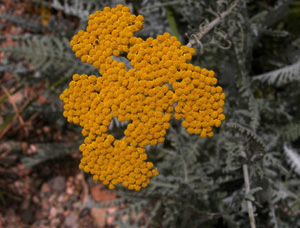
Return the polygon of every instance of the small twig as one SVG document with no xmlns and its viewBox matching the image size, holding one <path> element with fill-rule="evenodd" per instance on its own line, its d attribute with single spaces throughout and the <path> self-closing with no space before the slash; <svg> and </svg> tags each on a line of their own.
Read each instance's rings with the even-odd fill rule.
<svg viewBox="0 0 300 228">
<path fill-rule="evenodd" d="M 29 119 L 25 121 L 24 126 L 31 126 L 32 124 L 32 120 L 34 120 L 40 113 L 41 112 L 37 112 L 33 114 Z M 11 131 L 12 134 L 18 131 L 22 126 L 18 125 L 20 126 L 18 126 L 12 130 Z M 1 139 L 1 135 L 0 137 Z"/>
<path fill-rule="evenodd" d="M 250 191 L 250 183 L 249 179 L 248 166 L 245 164 L 243 164 L 243 171 L 245 186 L 245 192 L 247 195 Z M 247 200 L 247 204 L 248 212 L 250 223 L 251 228 L 256 228 L 254 215 L 252 202 L 249 200 Z"/>
<path fill-rule="evenodd" d="M 13 151 L 11 147 L 4 152 L 0 154 L 0 158 L 2 158 L 6 157 L 9 153 Z"/>
<path fill-rule="evenodd" d="M 194 34 L 192 34 L 192 38 L 193 36 L 196 42 L 201 48 L 202 50 L 203 48 L 203 46 L 200 40 L 198 40 L 196 35 Z"/>
<path fill-rule="evenodd" d="M 8 98 L 8 99 L 12 105 L 16 113 L 17 118 L 18 118 L 20 123 L 23 127 L 24 123 L 24 121 L 20 114 L 18 109 L 8 90 L 2 85 L 1 86 L 1 87 L 5 94 Z"/>
<path fill-rule="evenodd" d="M 23 130 L 24 130 L 25 136 L 28 136 L 29 133 L 27 128 L 26 127 L 23 119 L 21 115 L 20 114 L 22 111 L 17 108 L 16 104 L 12 98 L 8 90 L 2 85 L 1 86 L 1 87 L 5 94 L 8 98 L 9 102 L 12 104 L 13 108 L 14 109 L 16 114 L 9 125 L 4 129 L 3 130 L 0 135 L 0 138 L 2 138 L 5 133 L 10 129 L 12 121 L 17 118 L 19 118 L 18 119 Z"/>
<path fill-rule="evenodd" d="M 0 140 L 12 126 L 13 121 L 19 116 L 16 114 L 11 121 L 0 133 Z M 20 113 L 22 113 L 30 103 L 31 102 L 36 99 L 39 95 L 39 94 L 32 99 L 27 100 L 18 111 Z M 24 122 L 23 120 L 23 126 L 21 123 L 21 127 L 25 130 L 26 137 L 28 134 L 28 129 L 25 127 L 28 126 L 27 122 L 29 121 Z M 40 113 L 36 113 L 32 116 L 34 116 L 34 118 Z M 28 119 L 31 120 L 33 119 Z"/>
<path fill-rule="evenodd" d="M 86 181 L 85 181 L 83 173 L 82 172 L 78 174 L 78 178 L 80 181 L 83 189 L 82 194 L 81 204 L 83 205 L 87 204 L 88 198 L 88 190 L 89 192 L 88 187 Z"/>
<path fill-rule="evenodd" d="M 216 18 L 211 22 L 205 26 L 204 26 L 202 30 L 196 34 L 195 33 L 194 39 L 190 39 L 187 45 L 189 47 L 190 47 L 197 42 L 198 43 L 203 37 L 205 35 L 209 32 L 217 25 L 221 23 L 224 18 L 230 14 L 237 5 L 239 1 L 240 0 L 236 0 L 228 10 L 222 13 L 221 14 L 220 16 Z"/>
</svg>

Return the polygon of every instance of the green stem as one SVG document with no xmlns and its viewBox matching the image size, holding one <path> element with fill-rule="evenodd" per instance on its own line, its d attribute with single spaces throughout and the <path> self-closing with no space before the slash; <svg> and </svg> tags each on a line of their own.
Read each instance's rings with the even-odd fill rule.
<svg viewBox="0 0 300 228">
<path fill-rule="evenodd" d="M 174 15 L 174 13 L 171 7 L 167 6 L 164 8 L 166 9 L 167 17 L 171 31 L 172 35 L 176 36 L 179 41 L 180 39 L 180 38 L 176 22 Z"/>
<path fill-rule="evenodd" d="M 69 79 L 71 75 L 67 74 L 69 75 L 66 75 L 62 77 L 51 85 L 49 86 L 47 90 L 49 91 L 50 90 L 55 88 L 60 84 L 65 81 Z"/>
</svg>

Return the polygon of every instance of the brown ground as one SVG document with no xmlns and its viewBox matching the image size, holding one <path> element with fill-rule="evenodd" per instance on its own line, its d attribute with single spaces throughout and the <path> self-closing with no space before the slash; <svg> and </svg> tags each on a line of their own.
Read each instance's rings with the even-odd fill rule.
<svg viewBox="0 0 300 228">
<path fill-rule="evenodd" d="M 19 86 L 19 79 L 10 72 L 0 72 L 0 228 L 45 227 L 112 227 L 112 219 L 106 217 L 107 213 L 115 210 L 115 208 L 105 209 L 95 207 L 91 209 L 80 207 L 85 204 L 108 201 L 116 198 L 115 194 L 100 183 L 94 182 L 90 175 L 86 175 L 78 169 L 80 154 L 75 146 L 71 154 L 54 160 L 48 160 L 30 168 L 25 168 L 21 158 L 37 156 L 38 151 L 45 146 L 60 143 L 72 144 L 73 142 L 82 140 L 76 130 L 65 130 L 61 127 L 52 125 L 45 116 L 41 116 L 39 112 L 34 112 L 29 116 L 24 114 L 27 105 L 33 102 L 37 106 L 50 103 L 49 99 L 42 94 L 47 86 L 44 82 L 37 83 L 33 86 L 23 86 L 18 92 L 14 92 Z M 49 10 L 33 8 L 29 0 L 21 1 L 5 1 L 0 2 L 0 12 L 6 12 L 10 10 L 17 14 L 29 13 L 33 15 L 42 15 L 44 24 L 49 16 Z M 0 36 L 22 35 L 29 32 L 3 19 L 0 19 Z M 1 47 L 14 45 L 12 38 L 8 38 L 0 43 Z M 6 124 L 5 123 L 9 117 L 8 113 L 15 113 L 14 118 Z M 4 52 L 0 53 L 0 65 L 4 63 Z"/>
</svg>

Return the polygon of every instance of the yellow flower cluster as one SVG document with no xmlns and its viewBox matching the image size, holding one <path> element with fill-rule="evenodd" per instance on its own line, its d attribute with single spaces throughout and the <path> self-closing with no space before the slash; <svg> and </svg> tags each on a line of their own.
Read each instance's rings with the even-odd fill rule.
<svg viewBox="0 0 300 228">
<path fill-rule="evenodd" d="M 219 127 L 224 118 L 223 109 L 225 96 L 220 86 L 215 87 L 217 81 L 213 72 L 188 63 L 195 53 L 194 49 L 181 45 L 177 38 L 167 33 L 160 35 L 155 39 L 150 37 L 146 41 L 133 36 L 137 31 L 143 28 L 144 17 L 140 15 L 136 16 L 131 14 L 128 7 L 117 4 L 116 8 L 105 7 L 103 11 L 98 11 L 90 16 L 86 31 L 80 31 L 75 35 L 70 43 L 76 56 L 100 70 L 101 77 L 75 74 L 67 89 L 61 94 L 60 98 L 65 104 L 63 114 L 67 120 L 83 127 L 82 133 L 86 138 L 80 148 L 83 156 L 79 168 L 92 174 L 95 181 L 100 180 L 114 190 L 116 184 L 121 183 L 130 189 L 139 191 L 141 187 L 145 188 L 151 181 L 151 176 L 158 176 L 158 171 L 153 168 L 153 163 L 147 161 L 145 146 L 164 142 L 166 131 L 170 126 L 169 122 L 172 115 L 177 119 L 183 119 L 182 126 L 186 128 L 188 133 L 197 134 L 203 137 L 213 137 L 212 126 Z M 114 116 L 121 122 L 126 120 L 130 122 L 124 132 L 124 137 L 119 141 L 108 133 L 108 128 Z M 127 53 L 127 57 L 134 69 L 127 70 L 124 63 L 113 60 L 112 56 L 118 56 Z"/>
</svg>

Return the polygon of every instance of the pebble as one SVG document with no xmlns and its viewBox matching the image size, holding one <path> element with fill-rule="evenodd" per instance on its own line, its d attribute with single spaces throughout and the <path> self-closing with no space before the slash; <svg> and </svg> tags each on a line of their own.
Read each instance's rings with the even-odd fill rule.
<svg viewBox="0 0 300 228">
<path fill-rule="evenodd" d="M 49 186 L 54 190 L 62 192 L 62 190 L 63 192 L 66 186 L 66 181 L 64 177 L 60 176 L 52 178 L 49 182 Z"/>
</svg>

